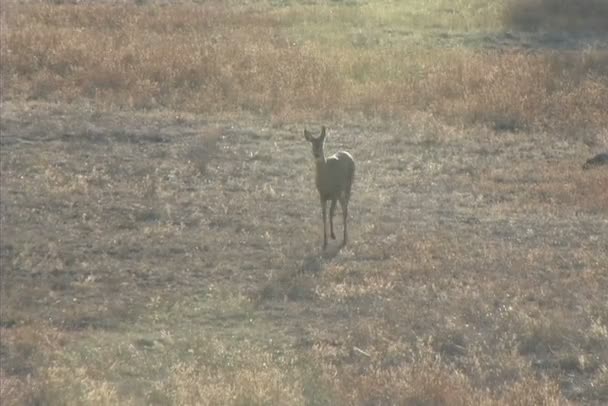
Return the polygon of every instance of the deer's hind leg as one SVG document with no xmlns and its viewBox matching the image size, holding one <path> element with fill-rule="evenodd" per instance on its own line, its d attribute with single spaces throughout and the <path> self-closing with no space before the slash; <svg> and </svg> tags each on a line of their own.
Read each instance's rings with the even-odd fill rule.
<svg viewBox="0 0 608 406">
<path fill-rule="evenodd" d="M 323 224 L 323 248 L 324 250 L 327 246 L 327 242 L 326 223 L 326 202 L 327 201 L 322 198 L 321 199 L 322 216 Z"/>
<path fill-rule="evenodd" d="M 347 242 L 348 238 L 347 228 L 348 208 L 348 198 L 349 197 L 344 194 L 339 199 L 343 217 L 343 241 L 342 245 L 345 246 Z"/>
<path fill-rule="evenodd" d="M 330 210 L 329 214 L 330 230 L 330 234 L 331 238 L 335 240 L 336 238 L 334 232 L 333 222 L 333 218 L 335 213 L 336 205 L 337 202 L 334 198 L 331 202 Z"/>
</svg>

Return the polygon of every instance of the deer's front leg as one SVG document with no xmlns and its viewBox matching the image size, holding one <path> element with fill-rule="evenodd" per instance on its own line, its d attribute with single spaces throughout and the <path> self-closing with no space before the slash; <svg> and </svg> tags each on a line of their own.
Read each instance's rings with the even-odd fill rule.
<svg viewBox="0 0 608 406">
<path fill-rule="evenodd" d="M 326 202 L 327 201 L 322 198 L 321 199 L 322 214 L 323 224 L 323 248 L 324 250 L 327 246 L 327 242 L 326 223 L 326 215 L 327 217 L 326 208 Z"/>
<path fill-rule="evenodd" d="M 330 236 L 332 239 L 336 239 L 334 232 L 333 221 L 334 216 L 336 207 L 336 200 L 332 200 L 331 203 L 329 213 L 330 232 Z"/>
</svg>

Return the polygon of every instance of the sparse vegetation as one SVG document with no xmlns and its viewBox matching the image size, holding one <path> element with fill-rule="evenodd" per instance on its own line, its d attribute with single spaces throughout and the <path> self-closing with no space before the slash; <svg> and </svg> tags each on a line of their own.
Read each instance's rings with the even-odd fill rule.
<svg viewBox="0 0 608 406">
<path fill-rule="evenodd" d="M 163 4 L 153 0 L 132 2 L 9 1 L 2 4 L 0 186 L 0 404 L 54 404 L 413 405 L 598 405 L 608 403 L 608 308 L 607 249 L 608 178 L 604 167 L 583 171 L 585 160 L 608 147 L 608 50 L 573 42 L 559 48 L 532 34 L 521 35 L 506 17 L 517 5 L 511 1 L 351 2 L 312 5 L 301 2 L 186 2 Z M 348 149 L 358 159 L 358 174 L 350 207 L 349 246 L 320 252 L 318 200 L 309 148 L 302 136 L 305 121 L 308 126 L 330 125 L 333 150 Z"/>
</svg>

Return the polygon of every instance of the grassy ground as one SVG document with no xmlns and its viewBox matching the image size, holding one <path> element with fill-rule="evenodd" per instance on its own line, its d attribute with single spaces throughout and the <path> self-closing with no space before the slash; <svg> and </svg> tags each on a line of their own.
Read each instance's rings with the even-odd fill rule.
<svg viewBox="0 0 608 406">
<path fill-rule="evenodd" d="M 484 125 L 510 129 L 575 130 L 608 127 L 604 106 L 608 105 L 608 50 L 605 38 L 574 35 L 563 37 L 496 32 L 497 16 L 501 3 L 473 2 L 456 10 L 439 1 L 436 8 L 388 2 L 387 9 L 377 2 L 354 5 L 338 3 L 331 6 L 294 5 L 273 7 L 256 2 L 241 7 L 212 2 L 200 6 L 178 5 L 169 7 L 105 4 L 57 5 L 36 3 L 28 5 L 6 5 L 2 53 L 3 97 L 18 100 L 40 100 L 73 103 L 84 98 L 105 109 L 165 109 L 210 114 L 229 113 L 263 115 L 282 122 L 321 119 L 343 122 L 370 119 L 407 122 L 412 111 L 427 111 L 456 126 Z M 418 21 L 412 28 L 409 19 Z M 467 20 L 476 30 L 468 29 Z"/>
<path fill-rule="evenodd" d="M 548 36 L 512 30 L 515 2 L 436 2 L 342 2 L 315 6 L 301 2 L 252 2 L 242 5 L 211 2 L 163 6 L 152 2 L 59 4 L 35 2 L 2 5 L 2 112 L 0 146 L 0 285 L 0 398 L 3 404 L 362 404 L 513 405 L 602 404 L 608 402 L 608 177 L 604 168 L 582 171 L 581 164 L 592 154 L 608 148 L 606 49 L 594 42 L 601 34 Z M 303 126 L 318 129 L 321 123 L 329 126 L 328 151 L 347 148 L 357 160 L 348 248 L 321 250 L 321 229 L 310 148 L 303 138 Z"/>
</svg>

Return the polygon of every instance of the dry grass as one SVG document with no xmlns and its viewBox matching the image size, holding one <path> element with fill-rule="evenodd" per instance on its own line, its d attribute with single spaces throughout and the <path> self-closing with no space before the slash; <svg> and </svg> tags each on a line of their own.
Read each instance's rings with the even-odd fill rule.
<svg viewBox="0 0 608 406">
<path fill-rule="evenodd" d="M 2 55 L 3 99 L 8 100 L 40 100 L 75 103 L 88 99 L 102 108 L 167 109 L 217 115 L 247 112 L 272 116 L 275 120 L 288 121 L 316 118 L 347 120 L 362 117 L 405 121 L 417 111 L 427 111 L 455 125 L 479 124 L 505 130 L 540 129 L 565 131 L 604 128 L 608 123 L 604 107 L 608 102 L 608 52 L 602 49 L 564 52 L 546 50 L 533 53 L 500 49 L 446 48 L 429 45 L 387 46 L 375 43 L 373 35 L 361 30 L 344 38 L 337 27 L 325 32 L 323 42 L 311 35 L 321 27 L 334 27 L 336 21 L 350 21 L 353 7 L 343 7 L 327 10 L 333 17 L 323 25 L 309 9 L 294 7 L 290 14 L 281 9 L 247 6 L 227 6 L 222 3 L 210 2 L 203 5 L 182 4 L 169 7 L 110 4 L 55 5 L 48 3 L 21 4 L 9 3 L 6 13 L 7 24 L 2 33 Z M 400 22 L 385 19 L 373 13 L 378 7 L 357 9 L 360 17 L 371 23 L 370 33 L 382 26 L 388 32 Z"/>
<path fill-rule="evenodd" d="M 605 167 L 582 171 L 584 160 L 608 147 L 607 52 L 599 48 L 525 51 L 519 46 L 486 46 L 503 37 L 479 32 L 500 24 L 504 2 L 467 2 L 457 14 L 448 1 L 392 3 L 383 12 L 381 1 L 325 5 L 209 2 L 164 5 L 150 2 L 10 2 L 2 6 L 2 98 L 0 130 L 0 400 L 3 405 L 39 404 L 418 405 L 600 405 L 608 402 L 608 259 L 606 225 L 608 178 Z M 322 123 L 329 126 L 328 153 L 344 148 L 353 153 L 358 166 L 351 207 L 351 243 L 342 251 L 334 245 L 321 253 L 320 217 L 313 177 L 313 162 L 301 129 Z M 417 33 L 398 32 L 399 25 L 415 21 Z M 449 45 L 460 35 L 472 44 Z M 525 41 L 512 32 L 511 42 Z"/>
<path fill-rule="evenodd" d="M 607 401 L 608 337 L 606 327 L 605 223 L 607 179 L 603 170 L 583 171 L 580 166 L 588 147 L 576 139 L 545 134 L 500 133 L 473 127 L 464 132 L 421 115 L 407 129 L 386 127 L 381 131 L 354 126 L 330 131 L 329 151 L 347 144 L 360 164 L 353 202 L 352 243 L 341 252 L 332 246 L 324 255 L 317 250 L 321 237 L 310 155 L 298 125 L 268 128 L 251 120 L 244 128 L 231 122 L 211 124 L 186 113 L 93 112 L 83 107 L 4 103 L 2 137 L 2 247 L 1 370 L 3 404 L 198 404 L 205 399 L 209 404 L 478 404 L 482 405 L 600 403 Z"/>
</svg>

